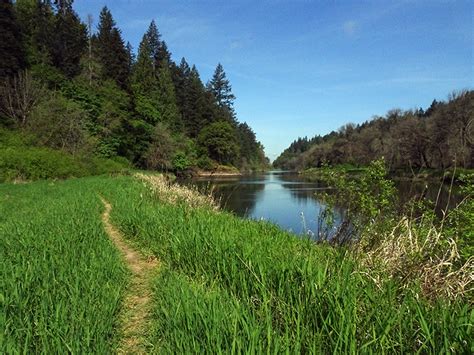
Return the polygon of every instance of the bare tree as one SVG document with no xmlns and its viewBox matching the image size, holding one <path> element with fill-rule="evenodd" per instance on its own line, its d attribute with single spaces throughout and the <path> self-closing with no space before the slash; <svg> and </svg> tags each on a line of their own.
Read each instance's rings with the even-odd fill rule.
<svg viewBox="0 0 474 355">
<path fill-rule="evenodd" d="M 8 77 L 0 86 L 0 109 L 3 114 L 12 119 L 21 127 L 25 127 L 32 111 L 37 104 L 44 91 L 42 86 L 35 82 L 30 73 L 27 70 L 19 72 L 15 77 Z"/>
</svg>

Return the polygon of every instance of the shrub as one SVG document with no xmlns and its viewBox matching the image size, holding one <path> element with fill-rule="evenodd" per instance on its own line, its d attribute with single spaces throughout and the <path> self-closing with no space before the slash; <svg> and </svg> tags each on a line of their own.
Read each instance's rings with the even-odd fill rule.
<svg viewBox="0 0 474 355">
<path fill-rule="evenodd" d="M 107 173 L 120 172 L 129 166 L 122 161 L 117 161 L 95 157 L 87 156 L 73 156 L 64 152 L 47 148 L 29 147 L 11 147 L 9 148 L 0 148 L 0 182 L 24 180 L 28 181 L 32 180 L 58 178 L 80 177 L 91 175 L 98 175 Z"/>
</svg>

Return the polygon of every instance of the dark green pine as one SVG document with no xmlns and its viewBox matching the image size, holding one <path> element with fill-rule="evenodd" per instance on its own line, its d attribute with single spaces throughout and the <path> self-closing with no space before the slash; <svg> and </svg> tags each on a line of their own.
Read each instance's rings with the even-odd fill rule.
<svg viewBox="0 0 474 355">
<path fill-rule="evenodd" d="M 8 0 L 1 0 L 0 5 L 0 78 L 2 78 L 13 75 L 25 67 L 26 61 L 21 32 L 14 13 L 12 1 Z"/>
</svg>

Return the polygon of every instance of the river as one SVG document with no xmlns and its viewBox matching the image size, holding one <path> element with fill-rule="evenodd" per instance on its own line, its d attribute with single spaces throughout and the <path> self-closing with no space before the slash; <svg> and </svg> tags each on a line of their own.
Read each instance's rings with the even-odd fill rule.
<svg viewBox="0 0 474 355">
<path fill-rule="evenodd" d="M 237 177 L 228 177 L 200 178 L 190 181 L 202 191 L 213 191 L 214 196 L 219 200 L 222 208 L 242 217 L 270 221 L 289 231 L 294 233 L 314 236 L 318 235 L 318 222 L 321 210 L 325 207 L 322 201 L 317 198 L 316 192 L 326 189 L 321 183 L 304 181 L 296 172 L 278 171 L 269 171 L 269 172 Z M 396 184 L 400 200 L 407 201 L 410 197 L 419 196 L 432 200 L 437 199 L 440 183 L 414 183 L 400 180 Z M 439 206 L 446 206 L 449 195 L 444 187 L 439 198 Z M 340 210 L 336 212 L 336 216 L 341 214 Z"/>
</svg>

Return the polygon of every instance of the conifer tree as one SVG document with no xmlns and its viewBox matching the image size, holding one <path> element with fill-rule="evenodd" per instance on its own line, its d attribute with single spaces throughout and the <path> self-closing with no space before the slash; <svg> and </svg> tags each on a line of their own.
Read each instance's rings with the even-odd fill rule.
<svg viewBox="0 0 474 355">
<path fill-rule="evenodd" d="M 142 92 L 146 92 L 153 89 L 157 85 L 156 77 L 154 72 L 154 68 L 152 56 L 152 51 L 149 39 L 146 33 L 142 39 L 139 46 L 137 59 L 134 65 L 133 70 L 133 83 L 134 87 Z"/>
<path fill-rule="evenodd" d="M 25 55 L 22 38 L 19 26 L 13 12 L 13 3 L 9 0 L 0 2 L 0 79 L 16 74 L 17 72 L 25 67 Z"/>
<path fill-rule="evenodd" d="M 189 105 L 188 88 L 188 83 L 190 76 L 190 68 L 184 57 L 183 57 L 180 62 L 179 66 L 175 65 L 172 66 L 172 77 L 175 88 L 176 96 L 176 102 L 178 106 L 182 119 L 185 120 L 187 113 Z"/>
<path fill-rule="evenodd" d="M 129 73 L 131 73 L 135 60 L 135 56 L 133 52 L 133 48 L 131 44 L 127 41 L 126 47 L 127 55 L 127 61 L 128 69 Z"/>
<path fill-rule="evenodd" d="M 139 46 L 137 59 L 133 67 L 132 82 L 132 89 L 135 101 L 135 107 L 137 111 L 144 120 L 153 125 L 157 123 L 160 118 L 160 113 L 158 109 L 159 96 L 158 91 L 159 90 L 157 76 L 156 78 L 154 64 L 152 53 L 152 45 L 151 45 L 149 33 L 147 32 L 143 37 Z"/>
<path fill-rule="evenodd" d="M 200 78 L 197 68 L 193 65 L 190 71 L 187 63 L 182 61 L 180 66 L 182 74 L 184 91 L 184 97 L 182 97 L 180 106 L 183 123 L 186 133 L 192 137 L 197 137 L 200 131 L 208 124 L 216 121 L 216 108 L 213 95 L 206 90 Z"/>
<path fill-rule="evenodd" d="M 15 6 L 18 22 L 19 22 L 25 45 L 27 62 L 28 66 L 37 65 L 52 65 L 52 55 L 55 37 L 54 32 L 55 19 L 53 10 L 50 1 L 17 0 Z"/>
<path fill-rule="evenodd" d="M 129 56 L 125 47 L 120 31 L 116 26 L 111 13 L 105 6 L 100 13 L 97 38 L 97 52 L 99 60 L 102 66 L 103 71 L 102 75 L 104 79 L 112 79 L 122 88 L 128 88 L 129 70 Z"/>
<path fill-rule="evenodd" d="M 160 47 L 159 47 L 155 57 L 155 61 L 158 68 L 164 65 L 170 65 L 172 61 L 171 60 L 171 54 L 168 49 L 167 45 L 165 41 L 162 41 Z"/>
<path fill-rule="evenodd" d="M 159 72 L 159 68 L 166 62 L 169 66 L 171 63 L 171 55 L 168 50 L 165 42 L 161 40 L 161 35 L 158 30 L 158 29 L 154 20 L 153 19 L 147 30 L 146 35 L 148 38 L 150 47 L 151 55 L 153 62 L 155 73 Z"/>
<path fill-rule="evenodd" d="M 221 108 L 225 108 L 233 114 L 233 104 L 235 97 L 232 93 L 230 82 L 227 78 L 222 65 L 218 63 L 212 78 L 208 84 L 208 90 L 214 95 L 217 105 Z"/>
<path fill-rule="evenodd" d="M 54 43 L 52 49 L 52 58 L 53 64 L 63 72 L 66 76 L 70 78 L 80 73 L 80 60 L 86 49 L 87 43 L 87 33 L 85 25 L 81 23 L 77 15 L 72 8 L 73 0 L 55 0 L 57 10 L 54 35 Z"/>
<path fill-rule="evenodd" d="M 158 70 L 156 58 L 157 58 L 158 52 L 161 45 L 161 36 L 157 28 L 156 24 L 154 20 L 152 20 L 144 36 L 147 40 L 149 49 L 149 55 L 152 61 L 153 72 L 155 76 Z"/>
<path fill-rule="evenodd" d="M 158 73 L 158 88 L 159 86 L 158 94 L 159 92 L 158 101 L 158 107 L 160 114 L 160 121 L 166 123 L 170 127 L 176 130 L 181 131 L 181 121 L 179 118 L 179 110 L 176 101 L 175 89 L 174 87 L 168 62 L 164 61 L 161 66 Z"/>
</svg>

